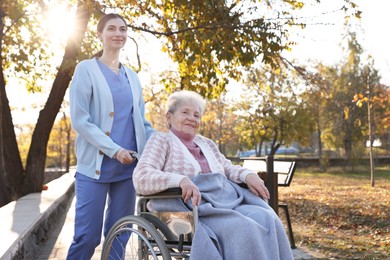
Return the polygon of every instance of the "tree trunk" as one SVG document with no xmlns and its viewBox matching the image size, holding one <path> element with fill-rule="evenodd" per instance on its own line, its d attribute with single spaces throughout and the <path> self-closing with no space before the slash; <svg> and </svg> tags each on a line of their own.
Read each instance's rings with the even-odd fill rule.
<svg viewBox="0 0 390 260">
<path fill-rule="evenodd" d="M 12 118 L 11 111 L 8 99 L 6 95 L 5 88 L 5 83 L 3 73 L 2 73 L 0 85 L 1 91 L 0 91 L 2 106 L 2 120 L 3 142 L 5 169 L 7 173 L 7 179 L 13 189 L 12 193 L 17 197 L 21 196 L 23 193 L 23 189 L 22 182 L 23 184 L 24 173 L 22 161 L 20 155 L 13 123 Z"/>
<path fill-rule="evenodd" d="M 4 178 L 0 187 L 2 193 L 9 193 L 6 200 L 9 200 L 17 198 L 22 195 L 22 183 L 24 174 L 22 162 L 20 156 L 13 124 L 9 102 L 6 95 L 5 84 L 5 80 L 3 72 L 3 60 L 0 54 L 0 81 L 1 125 L 0 123 L 1 131 L 0 135 L 1 145 L 1 162 L 2 166 L 0 170 L 0 174 L 2 179 Z M 2 22 L 5 14 L 1 8 L 0 13 L 0 50 L 2 50 L 4 26 Z"/>
<path fill-rule="evenodd" d="M 66 132 L 67 135 L 66 140 L 66 172 L 69 172 L 70 168 L 70 154 L 71 144 L 70 146 L 71 138 L 71 127 L 67 125 Z"/>
<path fill-rule="evenodd" d="M 344 142 L 345 156 L 346 162 L 346 166 L 350 166 L 351 161 L 352 157 L 352 131 L 350 126 L 347 121 L 346 134 L 345 132 Z"/>
<path fill-rule="evenodd" d="M 6 204 L 11 201 L 11 191 L 6 177 L 6 173 L 4 159 L 3 141 L 2 120 L 2 99 L 0 99 L 0 207 Z M 4 77 L 2 69 L 2 65 L 0 68 L 0 79 L 1 85 L 5 85 L 4 82 Z M 2 21 L 0 17 L 0 19 L 0 32 L 2 32 L 3 31 L 1 21 Z M 0 88 L 0 96 L 2 96 L 3 88 Z M 1 44 L 2 40 L 0 35 L 0 50 L 1 48 Z M 0 64 L 2 64 L 2 59 L 0 55 Z"/>
<path fill-rule="evenodd" d="M 8 203 L 12 200 L 12 191 L 10 187 L 9 183 L 7 179 L 7 173 L 5 165 L 4 152 L 4 140 L 6 140 L 3 133 L 3 97 L 6 96 L 5 91 L 5 81 L 3 71 L 3 60 L 0 54 L 0 207 Z M 3 18 L 5 14 L 3 10 L 0 8 L 0 50 L 2 50 L 3 36 L 4 29 Z"/>
<path fill-rule="evenodd" d="M 280 142 L 278 142 L 278 136 L 279 132 L 277 128 L 274 128 L 274 134 L 271 146 L 270 151 L 268 154 L 267 152 L 265 153 L 269 156 L 272 156 L 272 158 L 275 154 L 277 150 L 280 146 Z"/>
<path fill-rule="evenodd" d="M 65 142 L 66 146 L 65 151 L 65 172 L 69 172 L 70 166 L 70 154 L 71 144 L 70 146 L 71 140 L 71 134 L 72 128 L 69 120 L 69 123 L 65 112 L 63 112 L 63 116 L 62 120 L 64 125 L 64 129 L 66 137 L 65 138 Z"/>
<path fill-rule="evenodd" d="M 90 11 L 88 7 L 88 1 L 80 1 L 76 13 L 76 24 L 75 28 L 78 28 L 68 40 L 64 56 L 45 106 L 40 112 L 36 126 L 33 133 L 30 147 L 27 159 L 26 170 L 26 176 L 24 184 L 27 193 L 38 192 L 42 191 L 44 176 L 45 163 L 47 154 L 46 150 L 51 130 L 64 98 L 66 91 L 71 80 L 80 50 L 81 46 L 90 16 Z"/>
<path fill-rule="evenodd" d="M 322 135 L 321 121 L 320 108 L 318 104 L 319 104 L 319 101 L 317 101 L 318 103 L 315 107 L 314 111 L 315 111 L 316 118 L 315 119 L 317 126 L 318 144 L 318 152 L 319 166 L 322 171 L 325 171 L 327 166 L 324 161 L 322 157 L 322 139 L 321 135 Z"/>
<path fill-rule="evenodd" d="M 264 147 L 265 150 L 264 155 L 268 154 L 267 153 L 265 145 L 263 148 L 264 140 L 265 139 L 264 136 L 262 136 L 260 140 L 260 141 L 257 146 L 260 148 L 257 149 L 257 147 L 256 147 L 255 151 L 256 150 L 256 155 L 257 157 L 261 157 L 262 151 Z"/>
</svg>

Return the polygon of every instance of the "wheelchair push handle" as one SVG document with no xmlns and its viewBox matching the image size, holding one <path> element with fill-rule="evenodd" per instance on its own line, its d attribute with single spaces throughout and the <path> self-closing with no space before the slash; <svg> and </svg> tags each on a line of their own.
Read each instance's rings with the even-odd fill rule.
<svg viewBox="0 0 390 260">
<path fill-rule="evenodd" d="M 138 162 L 140 158 L 140 155 L 138 153 L 134 152 L 129 154 L 131 155 L 131 157 L 137 160 Z"/>
</svg>

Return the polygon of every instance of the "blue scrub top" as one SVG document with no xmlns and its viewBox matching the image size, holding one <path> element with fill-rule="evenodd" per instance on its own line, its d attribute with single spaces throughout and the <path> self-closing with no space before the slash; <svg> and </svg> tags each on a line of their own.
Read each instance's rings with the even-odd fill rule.
<svg viewBox="0 0 390 260">
<path fill-rule="evenodd" d="M 120 70 L 118 74 L 115 73 L 98 59 L 98 64 L 110 88 L 112 94 L 114 106 L 114 117 L 113 126 L 110 135 L 113 141 L 125 149 L 130 150 L 137 151 L 134 126 L 133 121 L 133 98 L 130 84 L 126 75 L 125 68 L 121 65 Z M 100 179 L 96 180 L 81 174 L 76 173 L 76 178 L 83 180 L 106 183 L 119 181 L 130 178 L 137 163 L 135 162 L 129 165 L 123 165 L 118 160 L 107 157 L 109 156 L 104 155 L 101 171 Z"/>
</svg>

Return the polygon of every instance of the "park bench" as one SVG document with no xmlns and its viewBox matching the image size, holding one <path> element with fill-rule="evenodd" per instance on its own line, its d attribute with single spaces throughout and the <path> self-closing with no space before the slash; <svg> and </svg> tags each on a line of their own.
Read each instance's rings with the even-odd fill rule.
<svg viewBox="0 0 390 260">
<path fill-rule="evenodd" d="M 289 212 L 287 204 L 278 202 L 278 186 L 286 187 L 290 186 L 295 170 L 296 166 L 296 162 L 292 161 L 287 161 L 275 160 L 272 156 L 268 156 L 264 158 L 249 157 L 244 159 L 243 167 L 247 168 L 256 172 L 264 181 L 270 193 L 269 205 L 270 205 L 278 215 L 278 208 L 283 209 L 286 217 L 287 225 L 291 247 L 296 248 L 293 234 Z"/>
</svg>

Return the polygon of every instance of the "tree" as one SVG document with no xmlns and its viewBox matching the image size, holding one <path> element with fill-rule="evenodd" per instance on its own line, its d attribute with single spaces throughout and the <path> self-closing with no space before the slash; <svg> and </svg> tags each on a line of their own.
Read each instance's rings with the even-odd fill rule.
<svg viewBox="0 0 390 260">
<path fill-rule="evenodd" d="M 71 127 L 70 119 L 63 110 L 61 119 L 56 121 L 50 134 L 50 137 L 47 148 L 47 156 L 46 165 L 49 167 L 56 167 L 60 168 L 63 172 L 69 172 L 70 166 L 75 165 L 76 161 L 73 153 L 70 152 L 74 150 L 73 142 L 75 139 L 75 133 Z"/>
<path fill-rule="evenodd" d="M 144 93 L 144 98 L 146 109 L 146 116 L 149 121 L 157 131 L 167 131 L 167 124 L 165 115 L 166 111 L 165 104 L 169 95 L 162 85 L 161 82 L 164 78 L 175 77 L 172 73 L 168 71 L 164 71 L 157 78 L 153 77 L 150 85 L 145 85 L 143 93 Z"/>
<path fill-rule="evenodd" d="M 328 101 L 326 111 L 333 122 L 328 125 L 332 128 L 331 133 L 334 138 L 336 146 L 343 148 L 347 165 L 352 165 L 354 146 L 354 144 L 356 149 L 359 142 L 358 141 L 362 139 L 362 127 L 366 124 L 365 115 L 365 111 L 357 106 L 353 101 L 355 94 L 363 92 L 366 88 L 365 79 L 362 75 L 361 58 L 363 50 L 357 40 L 356 33 L 349 33 L 347 41 L 346 55 L 345 60 L 342 60 L 338 69 L 333 71 L 336 73 L 327 80 L 333 82 Z"/>
<path fill-rule="evenodd" d="M 327 165 L 326 158 L 323 158 L 322 148 L 323 148 L 322 134 L 324 129 L 327 124 L 328 120 L 325 118 L 326 100 L 329 99 L 329 95 L 331 87 L 331 82 L 327 79 L 326 75 L 330 74 L 334 74 L 334 68 L 325 66 L 322 64 L 317 64 L 315 67 L 316 72 L 310 72 L 305 68 L 299 68 L 298 71 L 302 71 L 303 76 L 306 81 L 306 87 L 305 91 L 301 95 L 303 101 L 306 105 L 308 110 L 311 111 L 312 118 L 314 122 L 313 127 L 313 131 L 316 131 L 317 143 L 314 147 L 318 146 L 318 155 L 321 169 L 325 170 Z"/>
<path fill-rule="evenodd" d="M 265 121 L 264 113 L 266 109 L 266 105 L 261 109 L 258 108 L 259 104 L 267 104 L 263 102 L 266 98 L 266 95 L 258 95 L 257 93 L 253 94 L 253 89 L 249 89 L 243 92 L 245 97 L 235 104 L 235 113 L 237 117 L 237 121 L 235 129 L 235 132 L 240 133 L 238 138 L 240 145 L 239 150 L 252 149 L 254 148 L 256 152 L 256 156 L 260 156 L 262 153 L 263 144 L 268 137 L 267 135 L 268 131 L 268 126 Z"/>
<path fill-rule="evenodd" d="M 34 44 L 29 41 L 26 43 L 20 41 L 22 28 L 26 28 L 24 24 L 26 17 L 23 17 L 23 10 L 30 3 L 27 1 L 21 1 L 20 3 L 13 1 L 2 1 L 0 4 L 1 24 L 0 39 L 1 60 L 0 73 L 0 87 L 1 119 L 1 135 L 0 137 L 2 146 L 0 150 L 2 151 L 0 162 L 4 162 L 4 166 L 1 170 L 2 180 L 5 176 L 6 181 L 1 183 L 2 195 L 7 191 L 10 195 L 6 198 L 1 198 L 0 200 L 6 203 L 22 194 L 21 190 L 22 182 L 18 175 L 19 174 L 23 176 L 23 168 L 18 149 L 12 121 L 11 113 L 5 89 L 6 83 L 4 69 L 11 68 L 18 72 L 22 69 L 25 64 L 27 69 L 32 67 L 31 60 L 23 64 L 23 60 L 27 60 L 27 58 L 32 52 L 32 47 Z M 36 30 L 27 36 L 35 38 Z M 17 46 L 15 51 L 10 51 L 12 45 Z M 14 163 L 9 163 L 11 161 Z"/>
<path fill-rule="evenodd" d="M 242 78 L 242 70 L 250 67 L 257 61 L 277 67 L 279 63 L 279 57 L 281 52 L 290 48 L 293 43 L 288 40 L 288 33 L 292 26 L 304 26 L 294 17 L 293 12 L 304 7 L 304 2 L 293 0 L 280 0 L 273 3 L 259 0 L 251 1 L 225 1 L 221 0 L 193 1 L 182 0 L 170 1 L 152 1 L 126 1 L 122 4 L 117 3 L 115 7 L 122 9 L 124 15 L 130 22 L 131 28 L 148 32 L 162 39 L 164 45 L 163 50 L 167 52 L 173 61 L 177 62 L 181 89 L 189 89 L 194 90 L 208 98 L 217 97 L 224 91 L 229 78 L 238 80 Z M 348 0 L 341 6 L 346 10 L 356 7 L 353 3 Z M 166 80 L 166 89 L 172 91 L 172 86 L 176 87 L 176 83 Z M 138 18 L 147 16 L 148 20 Z"/>
<path fill-rule="evenodd" d="M 245 106 L 249 106 L 242 113 L 247 115 L 245 121 L 244 128 L 248 129 L 250 138 L 253 140 L 253 145 L 260 148 L 257 155 L 259 156 L 264 143 L 265 154 L 274 155 L 280 146 L 289 144 L 293 141 L 299 140 L 303 144 L 308 142 L 311 131 L 312 120 L 304 103 L 300 102 L 298 89 L 299 81 L 294 75 L 289 73 L 286 69 L 280 68 L 272 70 L 264 68 L 251 70 L 246 83 L 250 88 L 250 94 L 246 94 L 247 97 L 244 102 Z"/>
<path fill-rule="evenodd" d="M 374 67 L 374 62 L 368 56 L 369 65 L 362 65 L 364 60 L 363 51 L 357 39 L 357 33 L 348 32 L 346 39 L 345 56 L 341 59 L 339 63 L 333 66 L 325 66 L 319 63 L 315 67 L 316 72 L 310 74 L 302 68 L 303 73 L 306 77 L 308 86 L 306 92 L 303 97 L 306 102 L 315 116 L 317 122 L 317 128 L 319 139 L 319 147 L 324 146 L 328 148 L 343 150 L 347 165 L 353 166 L 352 159 L 361 157 L 365 150 L 365 141 L 368 134 L 368 124 L 366 118 L 366 114 L 367 108 L 361 107 L 368 101 L 367 92 L 367 84 L 372 87 L 371 91 L 372 99 L 378 102 L 385 91 L 385 87 L 379 83 L 380 79 L 378 72 Z M 376 115 L 376 122 L 380 122 L 382 117 L 386 109 L 378 103 L 378 108 L 381 112 Z M 366 82 L 369 77 L 369 83 Z"/>
<path fill-rule="evenodd" d="M 389 137 L 390 135 L 390 87 L 382 84 L 377 85 L 378 92 L 378 94 L 375 100 L 377 103 L 377 107 L 375 110 L 374 117 L 374 121 L 376 125 L 381 127 L 376 127 L 375 130 L 377 135 L 385 136 L 387 134 Z"/>
<path fill-rule="evenodd" d="M 240 134 L 235 131 L 237 116 L 233 112 L 232 108 L 227 101 L 226 97 L 223 93 L 219 99 L 213 99 L 208 101 L 206 110 L 202 118 L 202 124 L 200 132 L 203 135 L 215 141 L 218 146 L 220 151 L 225 155 L 230 154 L 235 154 L 239 148 L 239 144 L 237 138 Z"/>
<path fill-rule="evenodd" d="M 1 98 L 0 101 L 0 206 L 5 204 L 9 202 L 11 199 L 11 194 L 10 188 L 8 184 L 7 176 L 5 166 L 3 145 L 4 141 L 2 127 L 3 123 L 2 114 L 3 107 L 2 103 L 3 103 Z M 3 36 L 4 24 L 3 22 L 4 12 L 1 8 L 0 11 L 0 49 L 2 48 Z M 1 86 L 5 85 L 3 71 L 4 70 L 0 69 L 0 84 Z M 0 88 L 0 96 L 6 95 L 3 93 L 4 89 L 2 88 Z M 3 62 L 2 56 L 0 56 L 0 64 L 4 63 Z"/>
<path fill-rule="evenodd" d="M 8 180 L 12 189 L 13 198 L 17 198 L 28 193 L 42 191 L 43 179 L 46 157 L 46 147 L 49 139 L 49 135 L 54 122 L 63 100 L 64 95 L 72 76 L 75 65 L 78 60 L 82 41 L 84 36 L 91 13 L 93 1 L 80 1 L 76 13 L 76 28 L 79 28 L 68 41 L 62 62 L 59 68 L 49 96 L 45 106 L 41 111 L 35 128 L 32 136 L 31 143 L 27 159 L 25 170 L 24 170 L 17 143 L 13 125 L 11 111 L 5 92 L 5 81 L 3 76 L 1 82 L 1 97 L 3 108 L 2 114 L 3 118 L 2 130 L 3 132 L 3 146 L 6 152 L 4 153 L 5 165 Z M 30 46 L 37 47 L 37 40 L 30 42 L 17 36 L 18 41 L 14 44 L 24 43 L 28 46 L 24 49 L 32 52 L 26 54 L 22 49 L 16 56 L 11 50 L 12 40 L 20 31 L 23 26 L 33 26 L 34 24 L 23 10 L 28 6 L 27 10 L 32 7 L 39 9 L 38 4 L 33 4 L 27 1 L 23 1 L 21 5 L 19 2 L 8 3 L 1 6 L 1 10 L 8 15 L 8 19 L 1 19 L 6 21 L 10 24 L 8 28 L 1 31 L 2 33 L 9 32 L 8 38 L 2 41 L 8 43 L 8 49 L 1 48 L 2 53 L 2 57 L 9 57 L 13 63 L 2 64 L 0 71 L 3 72 L 3 68 L 8 66 L 20 66 L 19 70 L 26 69 L 26 64 L 33 67 L 34 64 L 23 63 L 26 59 L 23 55 L 44 55 L 44 45 L 40 53 L 36 54 Z M 31 73 L 34 73 L 33 79 L 40 75 L 31 69 Z M 37 31 L 32 29 L 29 31 L 33 33 Z"/>
<path fill-rule="evenodd" d="M 379 76 L 377 71 L 371 69 L 373 62 L 370 64 L 365 66 L 363 76 L 366 80 L 366 91 L 363 93 L 359 93 L 355 94 L 354 99 L 358 107 L 362 107 L 362 103 L 366 103 L 367 107 L 368 140 L 369 144 L 370 171 L 371 175 L 371 186 L 373 187 L 375 186 L 374 171 L 375 167 L 374 166 L 373 149 L 375 126 L 375 121 L 380 122 L 380 118 L 373 116 L 376 107 L 381 108 L 381 96 L 384 92 L 382 87 L 383 85 L 379 84 Z M 378 134 L 381 131 L 377 131 Z"/>
</svg>

